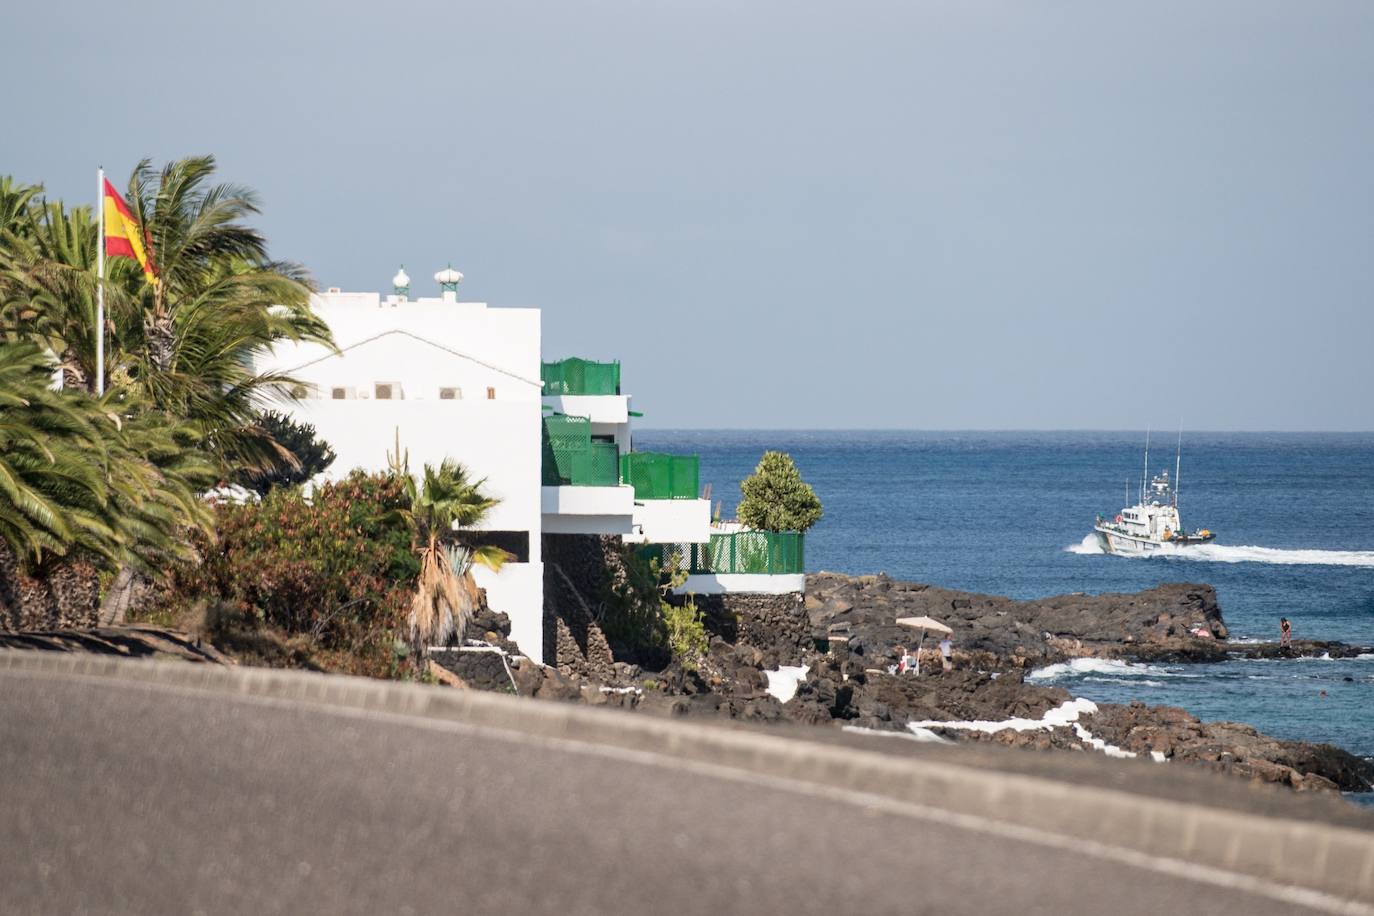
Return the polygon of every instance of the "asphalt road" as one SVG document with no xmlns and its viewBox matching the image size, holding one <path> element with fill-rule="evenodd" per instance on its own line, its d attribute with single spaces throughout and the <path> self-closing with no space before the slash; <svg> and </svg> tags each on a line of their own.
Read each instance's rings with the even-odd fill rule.
<svg viewBox="0 0 1374 916">
<path fill-rule="evenodd" d="M 984 830 L 957 826 L 925 809 L 683 763 L 659 755 L 585 746 L 463 724 L 114 681 L 0 671 L 0 906 L 3 913 L 330 913 L 655 914 L 1065 914 L 1270 914 L 1308 912 L 1296 903 Z"/>
</svg>

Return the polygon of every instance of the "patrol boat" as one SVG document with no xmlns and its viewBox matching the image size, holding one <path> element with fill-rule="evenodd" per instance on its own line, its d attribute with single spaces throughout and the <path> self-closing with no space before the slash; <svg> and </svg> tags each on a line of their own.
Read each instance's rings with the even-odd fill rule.
<svg viewBox="0 0 1374 916">
<path fill-rule="evenodd" d="M 1215 534 L 1205 528 L 1189 533 L 1183 528 L 1178 509 L 1178 480 L 1181 463 L 1181 437 L 1174 478 L 1170 479 L 1167 469 L 1150 479 L 1147 487 L 1142 479 L 1139 503 L 1125 508 L 1110 521 L 1098 514 L 1094 528 L 1099 545 L 1104 552 L 1128 556 L 1146 556 L 1158 554 L 1175 548 L 1208 543 L 1215 539 Z M 1144 476 L 1148 477 L 1148 462 L 1149 446 L 1147 433 Z"/>
</svg>

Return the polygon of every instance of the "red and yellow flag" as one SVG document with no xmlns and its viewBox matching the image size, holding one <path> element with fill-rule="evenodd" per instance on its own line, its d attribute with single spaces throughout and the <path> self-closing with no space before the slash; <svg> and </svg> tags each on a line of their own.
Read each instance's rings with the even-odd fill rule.
<svg viewBox="0 0 1374 916">
<path fill-rule="evenodd" d="M 134 217 L 125 202 L 108 180 L 104 180 L 103 196 L 104 220 L 104 240 L 106 255 L 113 257 L 121 256 L 135 259 L 140 265 L 146 278 L 155 285 L 158 281 L 157 272 L 151 261 L 151 242 Z"/>
</svg>

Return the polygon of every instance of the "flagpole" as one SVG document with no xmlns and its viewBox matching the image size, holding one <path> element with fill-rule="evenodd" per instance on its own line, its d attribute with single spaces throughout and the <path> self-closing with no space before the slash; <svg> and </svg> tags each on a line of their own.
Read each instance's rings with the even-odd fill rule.
<svg viewBox="0 0 1374 916">
<path fill-rule="evenodd" d="M 97 200 L 98 222 L 97 253 L 97 328 L 96 365 L 96 396 L 104 396 L 104 289 L 103 283 L 105 242 L 104 222 L 105 200 L 103 167 L 98 167 L 98 195 Z"/>
</svg>

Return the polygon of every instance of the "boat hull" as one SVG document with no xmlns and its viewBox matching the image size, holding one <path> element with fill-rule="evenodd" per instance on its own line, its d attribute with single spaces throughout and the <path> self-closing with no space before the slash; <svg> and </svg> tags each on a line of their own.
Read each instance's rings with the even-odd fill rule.
<svg viewBox="0 0 1374 916">
<path fill-rule="evenodd" d="M 1158 540 L 1139 536 L 1108 528 L 1094 527 L 1098 543 L 1103 552 L 1125 556 L 1149 556 L 1163 554 L 1175 548 L 1210 543 L 1215 536 L 1204 536 L 1176 537 L 1168 541 Z"/>
</svg>

